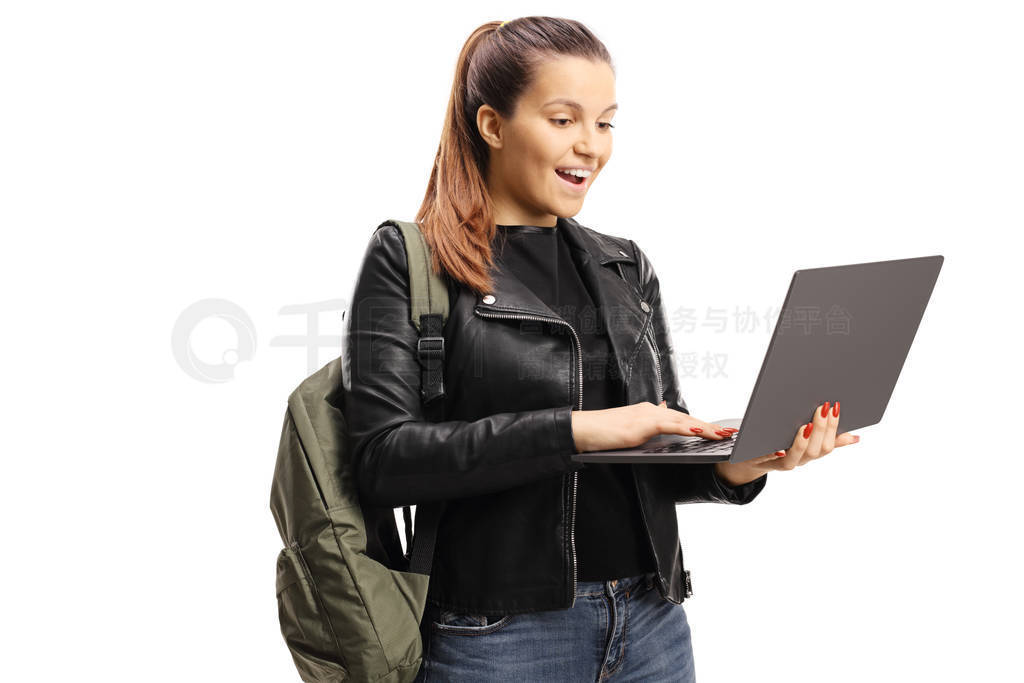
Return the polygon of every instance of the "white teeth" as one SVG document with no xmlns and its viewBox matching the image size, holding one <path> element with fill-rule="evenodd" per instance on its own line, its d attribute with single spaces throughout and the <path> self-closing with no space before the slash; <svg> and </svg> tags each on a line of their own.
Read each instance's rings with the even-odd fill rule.
<svg viewBox="0 0 1024 683">
<path fill-rule="evenodd" d="M 590 177 L 592 171 L 584 169 L 555 169 L 563 173 L 573 175 L 584 178 Z"/>
</svg>

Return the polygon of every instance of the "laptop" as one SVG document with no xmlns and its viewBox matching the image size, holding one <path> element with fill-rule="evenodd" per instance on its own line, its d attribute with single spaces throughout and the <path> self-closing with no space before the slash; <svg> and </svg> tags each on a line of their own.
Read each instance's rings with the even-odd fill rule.
<svg viewBox="0 0 1024 683">
<path fill-rule="evenodd" d="M 944 259 L 942 255 L 797 270 L 795 271 L 743 417 L 713 421 L 723 426 L 740 429 L 733 437 L 715 441 L 698 436 L 659 434 L 638 447 L 574 454 L 571 459 L 581 462 L 626 463 L 697 463 L 727 461 L 738 463 L 791 447 L 799 426 L 811 421 L 815 408 L 826 401 L 842 403 L 837 434 L 880 423 L 928 303 Z"/>
</svg>

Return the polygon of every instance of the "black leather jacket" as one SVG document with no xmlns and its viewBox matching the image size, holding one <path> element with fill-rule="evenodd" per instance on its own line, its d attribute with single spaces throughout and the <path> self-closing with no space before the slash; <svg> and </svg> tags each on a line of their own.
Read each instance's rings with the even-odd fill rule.
<svg viewBox="0 0 1024 683">
<path fill-rule="evenodd" d="M 575 331 L 510 272 L 494 268 L 494 292 L 482 298 L 461 285 L 450 287 L 450 315 L 445 327 L 444 422 L 426 420 L 420 398 L 420 366 L 416 354 L 418 334 L 409 317 L 408 268 L 400 229 L 386 224 L 374 231 L 355 282 L 343 350 L 347 395 L 345 409 L 360 494 L 366 504 L 397 507 L 444 499 L 449 501 L 439 527 L 427 600 L 443 609 L 494 616 L 574 606 L 576 581 L 574 536 L 577 471 L 586 465 L 569 459 L 577 450 L 572 436 L 571 411 L 582 409 L 580 343 Z M 647 257 L 632 240 L 603 234 L 567 218 L 557 221 L 580 260 L 581 273 L 604 321 L 624 389 L 621 405 L 666 400 L 669 408 L 689 412 L 679 390 L 657 275 Z M 747 504 L 764 488 L 767 475 L 737 488 L 718 479 L 712 464 L 633 464 L 632 468 L 649 545 L 657 565 L 656 583 L 663 598 L 677 604 L 690 595 L 677 528 L 676 504 L 699 502 Z M 638 290 L 618 266 L 636 263 L 642 288 Z M 534 322 L 535 333 L 524 332 Z"/>
</svg>

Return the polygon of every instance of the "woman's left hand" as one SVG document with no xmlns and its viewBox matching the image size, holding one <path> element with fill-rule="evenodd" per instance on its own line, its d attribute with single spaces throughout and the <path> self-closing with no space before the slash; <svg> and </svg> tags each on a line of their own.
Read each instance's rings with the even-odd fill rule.
<svg viewBox="0 0 1024 683">
<path fill-rule="evenodd" d="M 861 438 L 848 432 L 837 435 L 840 404 L 830 407 L 830 402 L 818 405 L 811 422 L 799 427 L 792 444 L 786 451 L 780 451 L 739 463 L 720 462 L 715 464 L 719 475 L 731 483 L 739 484 L 751 481 L 765 473 L 775 470 L 790 470 L 827 455 L 836 448 L 858 443 Z"/>
</svg>

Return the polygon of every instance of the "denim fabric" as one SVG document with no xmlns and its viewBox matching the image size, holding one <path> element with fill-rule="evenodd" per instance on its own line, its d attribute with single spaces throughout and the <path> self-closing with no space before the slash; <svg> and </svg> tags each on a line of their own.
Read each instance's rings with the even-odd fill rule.
<svg viewBox="0 0 1024 683">
<path fill-rule="evenodd" d="M 602 582 L 577 582 L 576 604 L 571 608 L 492 617 L 432 610 L 425 617 L 430 624 L 424 624 L 425 656 L 416 682 L 507 681 L 626 681 L 695 683 L 695 676 L 689 624 L 684 607 L 664 600 L 653 583 L 652 574 Z"/>
</svg>

